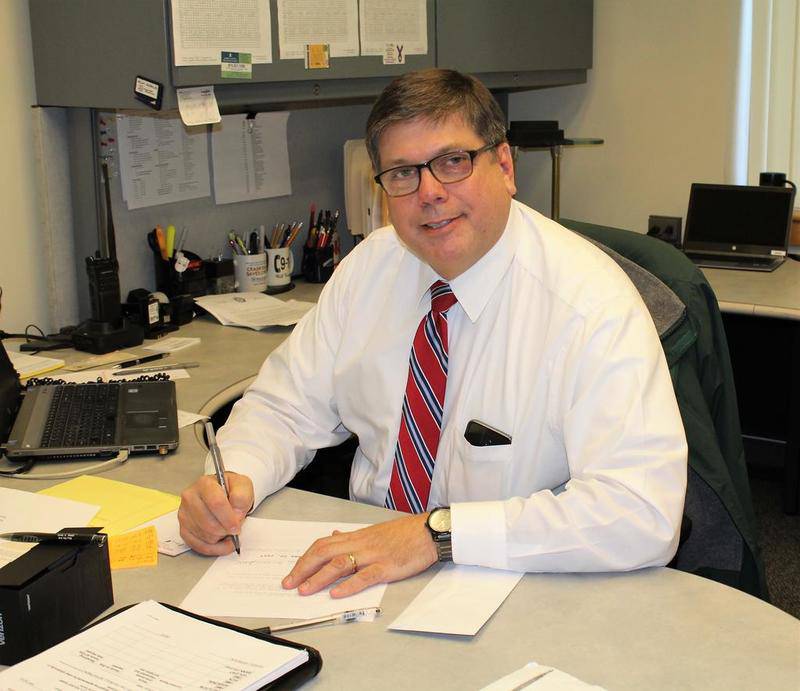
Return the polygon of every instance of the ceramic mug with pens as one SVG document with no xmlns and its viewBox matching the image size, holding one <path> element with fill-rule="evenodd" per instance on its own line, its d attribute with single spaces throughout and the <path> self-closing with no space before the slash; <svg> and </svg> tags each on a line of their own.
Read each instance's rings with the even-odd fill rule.
<svg viewBox="0 0 800 691">
<path fill-rule="evenodd" d="M 267 278 L 266 261 L 267 257 L 265 253 L 249 255 L 233 255 L 235 286 L 236 292 L 263 292 L 267 287 Z"/>
<path fill-rule="evenodd" d="M 290 247 L 282 247 L 275 249 L 267 249 L 267 259 L 266 285 L 270 288 L 276 288 L 286 286 L 291 283 L 291 278 L 294 268 L 294 258 Z"/>
</svg>

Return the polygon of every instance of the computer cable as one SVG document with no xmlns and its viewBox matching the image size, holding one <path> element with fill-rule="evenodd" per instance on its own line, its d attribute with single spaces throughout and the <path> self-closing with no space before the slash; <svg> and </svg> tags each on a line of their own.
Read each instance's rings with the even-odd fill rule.
<svg viewBox="0 0 800 691">
<path fill-rule="evenodd" d="M 44 473 L 30 474 L 28 471 L 32 468 L 35 463 L 35 459 L 30 459 L 24 466 L 14 471 L 0 471 L 0 475 L 16 479 L 29 480 L 39 480 L 66 479 L 87 474 L 96 474 L 115 466 L 124 464 L 129 459 L 129 451 L 125 449 L 119 452 L 116 456 L 103 462 L 73 470 L 60 473 Z"/>
</svg>

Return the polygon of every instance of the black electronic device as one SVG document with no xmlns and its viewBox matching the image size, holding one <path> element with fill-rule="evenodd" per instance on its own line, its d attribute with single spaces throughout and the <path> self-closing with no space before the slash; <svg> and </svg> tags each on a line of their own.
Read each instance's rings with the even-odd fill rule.
<svg viewBox="0 0 800 691">
<path fill-rule="evenodd" d="M 58 643 L 77 633 L 81 628 L 113 604 L 113 593 L 109 562 L 108 543 L 104 541 L 87 544 L 53 543 L 42 543 L 0 568 L 0 613 L 2 617 L 0 664 L 8 665 L 16 663 Z M 68 528 L 70 532 L 96 533 L 99 528 Z"/>
<path fill-rule="evenodd" d="M 127 302 L 123 305 L 124 312 L 134 324 L 139 324 L 143 329 L 145 339 L 155 339 L 177 330 L 178 326 L 172 323 L 171 314 L 171 306 L 169 302 L 161 302 L 155 294 L 141 288 L 130 291 L 127 298 Z"/>
<path fill-rule="evenodd" d="M 103 160 L 101 167 L 106 209 L 105 236 L 108 256 L 102 257 L 99 251 L 93 256 L 87 257 L 86 264 L 89 286 L 91 318 L 78 326 L 73 333 L 73 345 L 78 350 L 99 354 L 107 353 L 117 349 L 140 345 L 144 338 L 144 331 L 141 326 L 130 322 L 122 313 L 120 287 L 111 201 L 109 173 L 107 163 Z"/>
<path fill-rule="evenodd" d="M 690 191 L 683 250 L 692 261 L 705 267 L 760 271 L 772 271 L 783 263 L 787 254 L 795 193 L 794 188 L 769 186 L 747 186 L 693 183 Z"/>
<path fill-rule="evenodd" d="M 477 420 L 471 420 L 467 425 L 464 436 L 468 443 L 477 447 L 511 445 L 511 437 L 508 435 L 484 423 Z"/>
<path fill-rule="evenodd" d="M 96 321 L 117 324 L 121 318 L 120 285 L 118 271 L 118 263 L 115 257 L 102 258 L 98 256 L 88 256 L 86 260 L 86 268 L 89 281 L 89 291 L 92 319 Z"/>
</svg>

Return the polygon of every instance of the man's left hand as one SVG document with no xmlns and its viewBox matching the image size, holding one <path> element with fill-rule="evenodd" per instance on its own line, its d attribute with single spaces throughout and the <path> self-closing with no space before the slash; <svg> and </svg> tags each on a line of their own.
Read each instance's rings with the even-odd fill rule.
<svg viewBox="0 0 800 691">
<path fill-rule="evenodd" d="M 316 540 L 299 560 L 281 583 L 285 589 L 297 588 L 300 595 L 310 595 L 321 590 L 341 578 L 351 576 L 330 590 L 331 597 L 347 597 L 376 584 L 401 580 L 425 570 L 437 561 L 437 553 L 429 531 L 425 525 L 426 513 L 404 517 L 351 532 L 335 532 L 331 536 Z"/>
</svg>

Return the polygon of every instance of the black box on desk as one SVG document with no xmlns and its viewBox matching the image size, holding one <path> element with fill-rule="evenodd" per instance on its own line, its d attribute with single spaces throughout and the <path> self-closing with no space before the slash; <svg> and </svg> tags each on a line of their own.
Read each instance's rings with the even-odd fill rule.
<svg viewBox="0 0 800 691">
<path fill-rule="evenodd" d="M 0 569 L 0 664 L 11 665 L 38 653 L 68 638 L 113 604 L 113 594 L 107 541 L 100 545 L 94 544 L 84 545 L 41 543 Z M 81 529 L 68 529 L 77 532 Z"/>
</svg>

